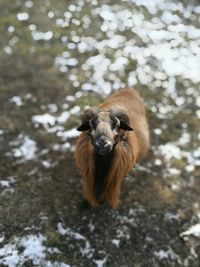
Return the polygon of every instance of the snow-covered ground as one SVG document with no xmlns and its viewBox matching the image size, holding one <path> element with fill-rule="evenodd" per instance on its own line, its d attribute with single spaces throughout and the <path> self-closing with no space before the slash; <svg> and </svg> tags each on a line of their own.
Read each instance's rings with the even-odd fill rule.
<svg viewBox="0 0 200 267">
<path fill-rule="evenodd" d="M 144 266 L 177 266 L 194 267 L 199 266 L 200 250 L 199 246 L 200 236 L 199 172 L 200 164 L 200 85 L 200 4 L 196 1 L 173 1 L 169 0 L 91 1 L 27 1 L 16 1 L 12 11 L 9 3 L 0 4 L 1 13 L 0 20 L 6 31 L 2 36 L 3 49 L 0 57 L 1 79 L 0 94 L 4 99 L 1 104 L 0 121 L 0 149 L 2 157 L 0 175 L 0 266 L 11 267 L 35 266 L 46 267 L 71 267 Z M 102 209 L 84 211 L 78 208 L 81 197 L 80 188 L 80 178 L 73 162 L 74 141 L 80 133 L 76 131 L 80 115 L 85 108 L 98 102 L 113 91 L 126 86 L 136 87 L 145 100 L 150 126 L 152 143 L 150 155 L 145 162 L 135 168 L 126 179 L 122 195 L 122 204 L 118 210 Z"/>
</svg>

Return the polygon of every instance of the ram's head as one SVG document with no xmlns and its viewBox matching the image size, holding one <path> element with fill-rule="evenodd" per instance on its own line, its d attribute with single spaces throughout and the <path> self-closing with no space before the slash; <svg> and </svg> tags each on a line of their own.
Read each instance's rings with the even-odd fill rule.
<svg viewBox="0 0 200 267">
<path fill-rule="evenodd" d="M 128 114 L 124 108 L 114 108 L 107 110 L 102 110 L 97 107 L 93 107 L 85 111 L 82 117 L 82 124 L 78 127 L 77 131 L 87 131 L 88 135 L 90 136 L 92 145 L 93 145 L 96 152 L 101 155 L 105 155 L 110 153 L 118 143 L 120 141 L 124 139 L 126 135 L 126 131 L 133 131 L 133 128 L 129 125 L 130 121 Z"/>
</svg>

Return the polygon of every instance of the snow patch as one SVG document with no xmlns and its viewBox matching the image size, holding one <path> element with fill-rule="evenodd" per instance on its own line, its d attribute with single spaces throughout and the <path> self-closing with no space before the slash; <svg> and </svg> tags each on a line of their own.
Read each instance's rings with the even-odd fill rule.
<svg viewBox="0 0 200 267">
<path fill-rule="evenodd" d="M 119 248 L 120 242 L 120 240 L 116 239 L 112 239 L 111 242 L 113 244 L 117 247 Z"/>
<path fill-rule="evenodd" d="M 58 223 L 57 227 L 57 231 L 62 235 L 66 236 L 76 241 L 76 242 L 80 242 L 81 240 L 80 247 L 80 251 L 83 257 L 84 256 L 85 256 L 90 259 L 92 258 L 95 250 L 92 248 L 90 243 L 88 239 L 82 235 L 81 234 L 74 231 L 70 228 L 68 228 L 64 227 L 62 223 Z"/>
<path fill-rule="evenodd" d="M 37 235 L 31 235 L 22 239 L 20 242 L 20 246 L 24 247 L 25 248 L 23 252 L 24 257 L 29 259 L 33 261 L 35 263 L 33 264 L 38 264 L 41 260 L 45 258 L 45 251 L 46 249 L 44 245 L 43 244 L 44 241 L 46 241 L 46 238 L 40 234 L 41 235 L 35 236 Z"/>
<path fill-rule="evenodd" d="M 18 106 L 22 106 L 23 102 L 22 103 L 22 98 L 19 96 L 13 96 L 10 100 L 11 103 L 15 103 L 17 107 Z"/>
<path fill-rule="evenodd" d="M 155 251 L 154 254 L 158 259 L 162 261 L 163 260 L 167 259 L 179 262 L 180 264 L 181 262 L 180 257 L 170 248 L 166 249 L 168 250 L 164 250 L 162 249 L 158 251 Z"/>
<path fill-rule="evenodd" d="M 57 136 L 62 138 L 62 140 L 66 140 L 70 138 L 75 138 L 79 136 L 80 135 L 80 131 L 79 133 L 76 128 L 71 128 L 73 129 L 66 131 L 62 131 L 61 133 L 61 131 L 57 133 Z"/>
<path fill-rule="evenodd" d="M 21 12 L 23 13 L 18 13 L 17 15 L 17 19 L 20 21 L 24 21 L 28 20 L 29 16 L 30 15 L 26 12 Z"/>
<path fill-rule="evenodd" d="M 46 114 L 40 115 L 34 115 L 32 118 L 32 122 L 36 124 L 41 124 L 45 126 L 46 128 L 49 125 L 53 126 L 54 124 L 55 126 L 56 118 L 56 117 L 51 115 L 47 113 Z"/>
<path fill-rule="evenodd" d="M 21 238 L 17 237 L 14 238 L 11 242 L 6 244 L 2 247 L 0 249 L 0 264 L 3 264 L 3 266 L 14 267 L 21 267 L 26 266 L 26 263 L 30 263 L 31 262 L 33 266 L 44 266 L 51 267 L 49 266 L 62 267 L 70 267 L 70 265 L 60 262 L 51 262 L 48 260 L 46 260 L 47 256 L 47 254 L 60 253 L 60 251 L 56 248 L 49 248 L 45 246 L 46 238 L 44 235 L 40 234 L 31 234 Z M 5 240 L 3 238 L 1 242 Z"/>
<path fill-rule="evenodd" d="M 41 41 L 42 40 L 47 41 L 51 40 L 53 36 L 53 32 L 52 31 L 42 32 L 35 30 L 33 32 L 32 30 L 32 35 L 33 39 L 37 41 Z"/>
<path fill-rule="evenodd" d="M 197 224 L 192 226 L 186 231 L 180 234 L 180 236 L 185 237 L 192 235 L 196 237 L 200 237 L 200 223 Z"/>
<path fill-rule="evenodd" d="M 23 264 L 27 261 L 31 260 L 33 264 L 39 265 L 38 264 L 45 259 L 45 251 L 46 249 L 43 243 L 46 239 L 45 237 L 40 234 L 38 235 L 30 235 L 22 238 L 22 239 L 17 238 L 16 237 L 12 243 L 4 245 L 0 250 L 0 263 L 6 265 L 10 267 L 23 266 Z M 19 248 L 23 249 L 23 250 L 20 254 L 20 252 Z"/>
<path fill-rule="evenodd" d="M 19 140 L 21 144 L 20 146 L 14 149 L 13 148 L 13 153 L 16 158 L 22 158 L 24 160 L 33 160 L 36 156 L 37 146 L 35 141 L 31 139 L 27 136 L 21 136 L 20 134 Z"/>
<path fill-rule="evenodd" d="M 184 132 L 180 138 L 179 137 L 178 144 L 183 145 L 185 145 L 189 143 L 191 138 L 191 135 L 189 133 L 185 132 Z"/>
<path fill-rule="evenodd" d="M 70 115 L 71 114 L 67 111 L 65 111 L 61 113 L 56 119 L 57 122 L 62 124 L 63 123 L 64 123 L 69 119 Z"/>
<path fill-rule="evenodd" d="M 10 182 L 6 180 L 1 180 L 0 183 L 0 189 L 1 187 L 4 188 L 6 187 L 6 188 L 10 187 Z"/>
<path fill-rule="evenodd" d="M 37 128 L 40 124 L 41 125 L 45 128 L 46 131 L 50 133 L 54 133 L 64 141 L 68 139 L 78 137 L 80 134 L 75 127 L 69 130 L 65 131 L 63 126 L 59 125 L 60 124 L 64 124 L 68 120 L 70 116 L 76 114 L 80 111 L 80 107 L 79 106 L 75 106 L 69 111 L 64 111 L 58 116 L 54 116 L 50 114 L 47 113 L 42 115 L 36 115 L 32 117 L 32 121 L 35 125 Z"/>
<path fill-rule="evenodd" d="M 86 240 L 86 238 L 82 235 L 78 233 L 73 231 L 73 230 L 69 228 L 65 228 L 62 223 L 58 223 L 57 227 L 58 231 L 61 235 L 67 235 L 71 237 L 76 240 Z"/>
<path fill-rule="evenodd" d="M 173 159 L 171 158 L 180 159 L 182 158 L 182 152 L 180 148 L 176 145 L 172 143 L 167 143 L 164 145 L 160 145 L 158 149 L 160 150 L 161 154 L 162 155 L 168 160 Z"/>
<path fill-rule="evenodd" d="M 107 261 L 107 257 L 103 258 L 105 259 L 99 260 L 93 260 L 93 261 L 96 265 L 98 267 L 104 267 Z"/>
</svg>

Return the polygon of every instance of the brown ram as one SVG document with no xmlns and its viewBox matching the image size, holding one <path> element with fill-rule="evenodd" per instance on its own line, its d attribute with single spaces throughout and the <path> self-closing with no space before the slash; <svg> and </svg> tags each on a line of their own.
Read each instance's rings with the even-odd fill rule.
<svg viewBox="0 0 200 267">
<path fill-rule="evenodd" d="M 120 188 L 122 177 L 126 176 L 128 172 L 135 164 L 146 156 L 149 146 L 149 132 L 143 102 L 137 92 L 133 89 L 123 89 L 108 97 L 101 105 L 89 109 L 85 111 L 82 117 L 82 124 L 77 130 L 82 132 L 77 141 L 75 156 L 77 165 L 81 172 L 83 179 L 83 188 L 84 196 L 89 202 L 94 207 L 104 202 L 108 203 L 113 207 L 117 207 L 119 200 Z"/>
</svg>

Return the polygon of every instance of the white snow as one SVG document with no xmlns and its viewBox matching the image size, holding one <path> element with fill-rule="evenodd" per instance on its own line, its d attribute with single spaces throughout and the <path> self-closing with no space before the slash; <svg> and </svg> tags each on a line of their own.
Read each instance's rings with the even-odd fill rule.
<svg viewBox="0 0 200 267">
<path fill-rule="evenodd" d="M 165 145 L 161 145 L 157 148 L 160 150 L 161 154 L 162 155 L 168 160 L 173 159 L 171 158 L 180 159 L 182 158 L 182 153 L 180 148 L 176 145 L 172 143 L 166 143 Z"/>
<path fill-rule="evenodd" d="M 59 54 L 55 59 L 54 63 L 56 67 L 57 67 L 61 70 L 59 71 L 66 72 L 68 70 L 68 66 L 70 67 L 74 67 L 78 65 L 78 59 L 76 58 L 70 58 L 70 53 L 66 51 L 67 52 L 63 52 L 60 56 Z"/>
<path fill-rule="evenodd" d="M 74 115 L 78 113 L 79 113 L 80 109 L 80 107 L 78 106 L 74 106 L 70 111 L 71 114 Z"/>
<path fill-rule="evenodd" d="M 22 238 L 21 242 L 20 240 L 20 245 L 25 248 L 23 252 L 23 256 L 33 261 L 35 265 L 36 264 L 40 264 L 38 263 L 45 258 L 45 252 L 46 248 L 43 244 L 46 239 L 43 235 L 39 234 L 41 235 L 35 236 L 37 235 L 30 235 L 26 237 Z"/>
<path fill-rule="evenodd" d="M 67 235 L 74 238 L 76 240 L 86 240 L 86 238 L 82 235 L 78 233 L 73 231 L 73 230 L 69 228 L 65 228 L 62 223 L 58 223 L 57 226 L 58 232 L 62 235 Z"/>
<path fill-rule="evenodd" d="M 200 237 L 200 223 L 198 223 L 192 226 L 187 230 L 184 232 L 180 234 L 180 236 L 185 237 L 192 235 L 198 237 Z"/>
<path fill-rule="evenodd" d="M 12 33 L 13 32 L 15 31 L 15 27 L 13 26 L 9 26 L 8 28 L 8 32 Z"/>
<path fill-rule="evenodd" d="M 133 85 L 139 81 L 143 84 L 148 84 L 156 79 L 155 84 L 160 85 L 159 80 L 168 80 L 172 77 L 181 76 L 185 79 L 189 79 L 196 83 L 200 81 L 199 71 L 200 67 L 200 51 L 197 42 L 200 36 L 200 30 L 190 25 L 185 24 L 181 17 L 188 12 L 182 4 L 170 3 L 162 1 L 134 1 L 135 5 L 146 7 L 151 15 L 161 10 L 161 17 L 154 17 L 150 20 L 146 19 L 140 11 L 123 8 L 119 5 L 103 5 L 94 10 L 95 14 L 100 16 L 102 20 L 101 30 L 106 33 L 107 37 L 103 40 L 98 41 L 92 37 L 76 37 L 77 44 L 77 48 L 81 53 L 94 49 L 98 50 L 98 54 L 88 58 L 82 66 L 84 70 L 92 70 L 92 74 L 87 83 L 91 84 L 93 90 L 100 90 L 106 94 L 110 93 L 110 87 L 115 88 L 113 82 L 107 78 L 108 73 L 112 73 L 116 72 L 118 77 L 124 71 L 124 67 L 129 64 L 129 59 L 136 60 L 138 65 L 136 69 L 129 77 L 128 84 Z M 126 30 L 133 32 L 138 37 L 142 38 L 143 42 L 148 42 L 148 47 L 138 46 L 134 39 L 128 39 L 122 34 Z M 154 71 L 151 67 L 148 76 L 144 67 L 150 66 L 153 58 L 156 62 Z M 105 52 L 112 48 L 112 53 L 113 59 L 107 57 Z M 176 101 L 177 105 L 183 105 L 184 99 L 180 96 Z M 173 12 L 178 9 L 183 15 L 180 16 Z M 188 39 L 188 46 L 183 45 L 185 41 L 185 35 Z M 118 89 L 124 83 L 119 79 L 119 84 Z M 67 61 L 63 64 L 67 65 Z"/>
<path fill-rule="evenodd" d="M 48 169 L 52 166 L 56 166 L 50 162 L 51 161 L 45 160 L 43 162 L 42 160 L 42 165 L 46 168 Z"/>
<path fill-rule="evenodd" d="M 6 180 L 0 180 L 0 188 L 3 187 L 9 188 L 8 187 L 10 186 L 10 182 Z"/>
<path fill-rule="evenodd" d="M 34 115 L 32 118 L 32 122 L 37 124 L 41 124 L 45 126 L 46 128 L 49 125 L 53 126 L 54 124 L 55 126 L 56 118 L 56 117 L 51 115 L 48 113 L 41 115 Z"/>
<path fill-rule="evenodd" d="M 56 133 L 57 136 L 63 138 L 61 139 L 65 140 L 69 138 L 74 138 L 78 136 L 79 136 L 80 133 L 75 129 L 77 128 L 73 128 L 69 130 L 65 131 L 63 126 L 59 125 L 60 124 L 66 123 L 70 116 L 79 113 L 80 109 L 80 107 L 79 106 L 75 106 L 69 111 L 63 111 L 60 115 L 56 116 L 54 116 L 48 113 L 41 115 L 34 115 L 32 118 L 32 122 L 36 125 L 34 126 L 38 127 L 38 125 L 42 125 L 49 133 Z"/>
<path fill-rule="evenodd" d="M 4 234 L 1 234 L 0 239 L 0 243 L 2 243 L 5 239 L 5 238 Z"/>
<path fill-rule="evenodd" d="M 48 108 L 50 112 L 50 113 L 54 113 L 58 111 L 58 106 L 54 103 L 50 103 L 49 105 L 48 103 Z"/>
<path fill-rule="evenodd" d="M 62 235 L 66 235 L 67 234 L 69 230 L 66 228 L 65 229 L 62 223 L 58 223 L 57 225 L 57 229 L 60 234 Z"/>
<path fill-rule="evenodd" d="M 66 98 L 67 101 L 72 102 L 76 100 L 76 97 L 72 95 L 68 95 Z"/>
<path fill-rule="evenodd" d="M 96 265 L 98 267 L 104 267 L 107 261 L 107 257 L 103 258 L 105 259 L 99 260 L 93 260 L 93 261 Z"/>
<path fill-rule="evenodd" d="M 27 0 L 26 2 L 25 0 L 25 5 L 28 9 L 29 8 L 33 7 L 34 3 L 33 5 L 33 1 L 29 0 Z"/>
<path fill-rule="evenodd" d="M 185 168 L 187 172 L 193 172 L 195 170 L 195 166 L 191 165 L 187 165 Z"/>
<path fill-rule="evenodd" d="M 26 262 L 31 262 L 34 266 L 61 267 L 71 267 L 68 264 L 60 262 L 50 262 L 50 261 L 46 259 L 48 254 L 56 253 L 60 253 L 60 251 L 56 248 L 49 248 L 45 246 L 46 238 L 44 235 L 40 234 L 31 234 L 26 236 L 20 237 L 15 237 L 11 242 L 4 245 L 0 248 L 0 264 L 3 264 L 3 266 L 14 267 L 24 267 Z M 1 242 L 4 241 L 4 237 L 1 241 Z"/>
<path fill-rule="evenodd" d="M 42 40 L 49 41 L 51 38 L 52 40 L 53 34 L 53 32 L 52 31 L 42 32 L 35 30 L 33 31 L 32 32 L 32 36 L 34 40 L 38 41 Z"/>
<path fill-rule="evenodd" d="M 117 247 L 119 248 L 120 242 L 120 240 L 118 239 L 112 239 L 111 242 L 113 244 Z"/>
<path fill-rule="evenodd" d="M 154 128 L 154 133 L 157 135 L 161 135 L 162 134 L 162 130 L 160 128 L 156 128 L 155 130 Z"/>
<path fill-rule="evenodd" d="M 76 66 L 78 64 L 78 60 L 75 58 L 70 58 L 68 59 L 67 60 L 67 64 L 65 65 L 72 66 Z"/>
<path fill-rule="evenodd" d="M 18 12 L 17 17 L 19 21 L 24 21 L 28 20 L 29 16 L 30 15 L 26 12 L 21 12 L 23 13 L 19 13 Z"/>
<path fill-rule="evenodd" d="M 179 137 L 178 144 L 183 145 L 188 144 L 190 142 L 191 136 L 189 133 L 185 132 L 184 132 L 180 138 Z"/>
<path fill-rule="evenodd" d="M 23 102 L 22 103 L 22 98 L 19 96 L 15 96 L 11 98 L 10 101 L 10 102 L 14 103 L 18 106 L 22 106 Z"/>
<path fill-rule="evenodd" d="M 168 259 L 179 262 L 179 263 L 181 262 L 180 257 L 172 250 L 173 249 L 169 247 L 167 250 L 162 249 L 158 251 L 155 251 L 154 254 L 158 259 L 162 261 L 162 260 L 167 259 Z"/>
<path fill-rule="evenodd" d="M 182 172 L 178 169 L 174 168 L 169 168 L 168 171 L 170 174 L 171 175 L 178 175 Z"/>
<path fill-rule="evenodd" d="M 168 221 L 179 221 L 180 219 L 180 218 L 179 214 L 175 214 L 173 213 L 167 212 L 164 217 L 165 220 Z"/>
<path fill-rule="evenodd" d="M 61 145 L 59 144 L 54 144 L 52 147 L 53 150 L 58 151 L 66 151 L 71 148 L 71 144 L 67 142 Z"/>
<path fill-rule="evenodd" d="M 159 159 L 155 159 L 155 165 L 159 166 L 162 165 L 162 161 Z"/>
<path fill-rule="evenodd" d="M 24 160 L 31 160 L 35 158 L 36 157 L 37 145 L 35 141 L 31 139 L 27 136 L 21 136 L 19 137 L 21 144 L 18 148 L 13 149 L 13 153 L 16 158 L 22 158 Z"/>
<path fill-rule="evenodd" d="M 80 249 L 80 251 L 82 255 L 82 256 L 86 256 L 86 257 L 91 259 L 93 256 L 95 249 L 92 248 L 90 243 L 87 239 L 85 242 L 85 246 Z"/>
<path fill-rule="evenodd" d="M 117 239 L 122 240 L 129 240 L 130 238 L 130 230 L 126 225 L 122 225 L 120 228 L 116 229 L 116 235 Z"/>
<path fill-rule="evenodd" d="M 73 129 L 66 131 L 62 131 L 61 133 L 61 131 L 57 133 L 57 136 L 62 138 L 62 140 L 66 140 L 70 138 L 75 138 L 79 136 L 80 135 L 80 131 L 79 133 L 76 128 L 71 128 Z"/>
<path fill-rule="evenodd" d="M 63 127 L 62 124 L 65 124 L 70 117 L 71 115 L 75 115 L 80 112 L 80 107 L 76 105 L 69 111 L 64 111 L 59 115 L 54 115 L 54 116 L 48 113 L 47 113 L 40 115 L 33 115 L 32 120 L 33 124 L 37 127 L 41 124 L 47 132 L 56 134 L 59 137 L 64 141 L 68 139 L 74 138 L 79 136 L 81 134 L 75 128 L 65 131 L 64 125 Z M 61 147 L 65 150 L 70 147 L 70 143 L 66 143 L 67 144 Z M 57 106 L 53 106 L 49 107 L 54 109 L 55 111 Z M 67 98 L 71 97 L 72 96 L 68 96 Z"/>
<path fill-rule="evenodd" d="M 63 123 L 64 123 L 69 119 L 70 115 L 71 114 L 67 111 L 65 111 L 61 113 L 56 119 L 57 122 L 62 124 Z"/>
<path fill-rule="evenodd" d="M 200 120 L 200 110 L 197 110 L 196 113 L 197 116 Z"/>
<path fill-rule="evenodd" d="M 82 256 L 86 256 L 88 258 L 92 258 L 92 257 L 94 253 L 94 249 L 92 248 L 90 243 L 88 239 L 87 241 L 87 238 L 80 234 L 81 233 L 76 232 L 70 228 L 66 227 L 64 227 L 62 223 L 58 223 L 57 226 L 57 230 L 60 234 L 68 237 L 71 238 L 77 242 L 80 242 L 81 240 L 80 247 L 80 251 L 82 255 Z"/>
<path fill-rule="evenodd" d="M 161 260 L 168 258 L 169 258 L 169 251 L 159 250 L 161 251 L 158 251 L 154 252 L 154 255 Z"/>
<path fill-rule="evenodd" d="M 29 235 L 20 239 L 16 237 L 12 243 L 4 245 L 0 250 L 0 263 L 8 266 L 11 267 L 23 266 L 23 263 L 27 261 L 28 260 L 32 260 L 34 264 L 38 264 L 45 259 L 45 248 L 43 244 L 44 240 L 45 242 L 45 237 L 41 235 Z M 20 253 L 18 249 L 20 247 L 24 249 L 21 253 Z"/>
</svg>

